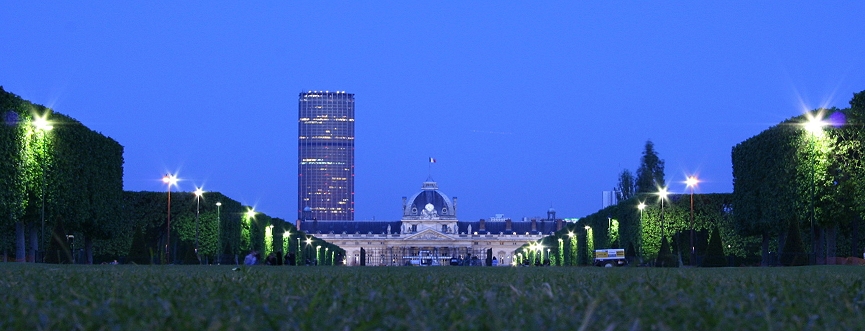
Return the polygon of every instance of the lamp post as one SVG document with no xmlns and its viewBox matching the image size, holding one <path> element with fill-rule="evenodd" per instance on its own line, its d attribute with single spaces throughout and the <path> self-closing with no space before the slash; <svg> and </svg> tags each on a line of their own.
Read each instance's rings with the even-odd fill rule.
<svg viewBox="0 0 865 331">
<path fill-rule="evenodd" d="M 563 242 L 564 242 L 562 238 L 558 238 L 557 260 L 557 265 L 559 266 L 563 266 L 565 265 L 564 260 L 564 247 Z"/>
<path fill-rule="evenodd" d="M 254 247 L 251 238 L 252 226 L 252 222 L 254 219 L 256 213 L 254 210 L 254 208 L 248 207 L 248 209 L 245 213 L 246 218 L 247 222 L 247 226 L 249 227 L 249 231 L 247 231 L 247 235 L 250 237 L 246 239 L 249 243 L 250 248 L 249 246 L 250 251 L 254 250 Z M 241 228 L 241 237 L 243 236 L 243 232 Z"/>
<path fill-rule="evenodd" d="M 327 259 L 329 247 L 325 247 L 325 253 L 324 255 L 325 265 L 327 265 Z"/>
<path fill-rule="evenodd" d="M 52 130 L 53 126 L 48 121 L 45 117 L 38 117 L 33 121 L 33 125 L 37 131 L 41 132 L 41 154 L 43 159 L 40 163 L 41 169 L 41 179 L 42 183 L 41 192 L 41 209 L 40 213 L 41 223 L 41 241 L 39 248 L 42 253 L 41 259 L 44 264 L 45 256 L 45 193 L 46 191 L 45 160 L 44 160 L 46 152 L 45 142 L 47 138 L 47 132 Z"/>
<path fill-rule="evenodd" d="M 638 205 L 637 208 L 639 209 L 640 215 L 640 220 L 639 218 L 640 224 L 641 229 L 643 225 L 643 212 L 646 207 L 645 203 L 641 201 Z M 640 252 L 642 251 L 642 235 L 638 236 L 639 242 L 639 247 Z M 641 262 L 642 260 L 642 254 L 640 253 L 639 255 Z"/>
<path fill-rule="evenodd" d="M 803 124 L 804 129 L 811 134 L 811 138 L 809 142 L 812 152 L 817 153 L 814 151 L 816 148 L 816 139 L 823 135 L 823 127 L 829 124 L 822 120 L 822 111 L 814 115 L 806 113 L 807 122 Z M 810 215 L 812 254 L 814 257 L 814 264 L 816 264 L 816 255 L 815 228 L 814 224 L 815 216 L 815 202 L 814 204 L 816 187 L 816 154 L 812 162 L 810 202 L 811 206 Z"/>
<path fill-rule="evenodd" d="M 305 241 L 306 242 L 306 246 L 304 250 L 304 255 L 307 256 L 308 256 L 307 252 L 312 243 L 312 239 L 308 237 L 307 237 Z"/>
<path fill-rule="evenodd" d="M 284 261 L 288 261 L 289 251 L 290 253 L 291 243 L 290 238 L 291 234 L 290 230 L 283 232 L 283 243 L 282 243 L 284 251 L 283 253 L 283 257 Z M 287 263 L 284 264 L 288 265 Z"/>
<path fill-rule="evenodd" d="M 316 266 L 319 265 L 320 258 L 319 253 L 321 246 L 319 245 L 317 246 L 316 247 L 316 259 L 315 264 Z"/>
<path fill-rule="evenodd" d="M 691 247 L 690 258 L 690 266 L 696 266 L 695 243 L 694 245 L 695 240 L 694 211 L 694 203 L 693 198 L 694 192 L 694 188 L 699 182 L 696 176 L 689 176 L 686 181 L 687 187 L 691 188 L 690 189 L 690 221 L 691 225 L 690 242 Z"/>
<path fill-rule="evenodd" d="M 217 210 L 217 247 L 218 245 L 217 252 L 217 264 L 221 264 L 221 258 L 223 251 L 223 249 L 221 237 L 221 225 L 220 208 L 222 204 L 221 202 L 216 202 Z"/>
<path fill-rule="evenodd" d="M 660 218 L 662 239 L 662 241 L 665 236 L 664 226 L 665 221 L 664 216 L 665 216 L 664 211 L 664 202 L 669 194 L 666 187 L 662 188 L 660 188 L 658 194 L 661 204 L 661 214 Z"/>
<path fill-rule="evenodd" d="M 170 262 L 170 224 L 171 196 L 170 194 L 171 190 L 171 186 L 176 184 L 178 180 L 176 176 L 177 175 L 167 174 L 163 177 L 162 181 L 167 184 L 167 221 L 166 254 L 166 263 Z"/>
<path fill-rule="evenodd" d="M 594 245 L 593 238 L 590 240 L 590 237 L 593 237 L 592 229 L 592 227 L 588 225 L 587 225 L 583 227 L 586 231 L 586 237 L 585 244 L 587 249 L 586 250 L 587 264 L 592 263 L 594 262 L 589 260 L 588 256 L 593 256 L 594 252 L 592 251 L 594 247 L 591 247 L 591 251 L 589 245 L 590 242 Z"/>
<path fill-rule="evenodd" d="M 202 188 L 198 187 L 194 192 L 196 199 L 196 217 L 195 221 L 196 229 L 195 246 L 194 248 L 196 256 L 201 265 L 201 260 L 199 252 L 199 225 L 200 203 L 200 199 L 204 192 Z"/>
<path fill-rule="evenodd" d="M 297 240 L 298 242 L 295 257 L 295 264 L 296 266 L 300 266 L 300 261 L 302 260 L 301 247 L 301 240 L 300 236 L 298 236 Z"/>
<path fill-rule="evenodd" d="M 608 214 L 608 229 L 607 234 L 608 240 L 607 244 L 608 248 L 612 248 L 612 238 L 613 240 L 611 229 L 611 215 Z"/>
</svg>

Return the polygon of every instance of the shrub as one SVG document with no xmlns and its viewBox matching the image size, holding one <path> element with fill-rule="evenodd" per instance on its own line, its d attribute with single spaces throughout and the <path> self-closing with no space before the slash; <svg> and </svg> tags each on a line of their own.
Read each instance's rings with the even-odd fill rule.
<svg viewBox="0 0 865 331">
<path fill-rule="evenodd" d="M 676 257 L 671 251 L 670 245 L 665 235 L 664 236 L 658 253 L 655 265 L 657 267 L 678 267 L 678 262 Z"/>
<path fill-rule="evenodd" d="M 703 267 L 721 267 L 727 265 L 726 258 L 724 254 L 722 242 L 719 229 L 718 230 L 717 226 L 712 229 L 712 232 L 708 244 L 705 258 L 702 264 Z"/>
<path fill-rule="evenodd" d="M 781 264 L 785 266 L 802 266 L 807 264 L 807 256 L 802 243 L 800 231 L 797 222 L 789 221 L 788 224 L 787 236 L 780 259 Z"/>
</svg>

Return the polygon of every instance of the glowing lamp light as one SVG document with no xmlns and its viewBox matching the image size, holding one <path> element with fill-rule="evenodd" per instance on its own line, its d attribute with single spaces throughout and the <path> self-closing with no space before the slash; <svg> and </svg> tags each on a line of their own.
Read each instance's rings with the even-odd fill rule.
<svg viewBox="0 0 865 331">
<path fill-rule="evenodd" d="M 246 213 L 247 218 L 249 218 L 251 219 L 255 217 L 256 211 L 255 213 L 254 209 L 248 209 Z"/>
<path fill-rule="evenodd" d="M 692 187 L 696 186 L 699 182 L 699 180 L 695 177 L 697 176 L 689 176 L 688 178 L 687 176 L 686 183 L 685 181 L 687 187 Z"/>
<path fill-rule="evenodd" d="M 669 193 L 666 187 L 662 188 L 659 188 L 659 190 L 657 194 L 663 199 L 666 199 L 669 194 Z"/>
<path fill-rule="evenodd" d="M 172 174 L 166 174 L 162 179 L 163 183 L 165 183 L 169 185 L 169 187 L 172 186 L 176 186 L 177 182 L 179 181 L 176 175 Z"/>
<path fill-rule="evenodd" d="M 34 119 L 33 124 L 35 128 L 41 131 L 49 131 L 53 129 L 53 127 L 48 120 L 44 117 L 38 117 Z"/>
<path fill-rule="evenodd" d="M 638 209 L 642 211 L 643 210 L 646 208 L 646 204 L 642 202 L 640 202 L 637 207 Z"/>
<path fill-rule="evenodd" d="M 808 113 L 806 115 L 807 121 L 802 124 L 805 130 L 816 136 L 823 136 L 823 127 L 824 127 L 830 124 L 823 120 L 823 115 L 821 111 L 815 115 Z"/>
<path fill-rule="evenodd" d="M 195 196 L 200 197 L 202 196 L 204 192 L 202 188 L 199 187 L 198 186 L 194 192 Z"/>
</svg>

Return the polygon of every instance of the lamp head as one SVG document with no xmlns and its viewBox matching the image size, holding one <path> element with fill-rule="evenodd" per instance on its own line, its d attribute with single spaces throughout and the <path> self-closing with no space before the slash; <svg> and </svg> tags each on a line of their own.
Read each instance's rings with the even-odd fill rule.
<svg viewBox="0 0 865 331">
<path fill-rule="evenodd" d="M 822 110 L 815 115 L 810 113 L 806 113 L 806 117 L 807 121 L 802 124 L 805 130 L 816 136 L 822 136 L 823 132 L 823 128 L 829 124 L 822 119 L 823 115 Z"/>
<path fill-rule="evenodd" d="M 37 130 L 42 131 L 49 131 L 53 129 L 53 127 L 47 119 L 46 117 L 36 117 L 33 121 L 33 125 Z"/>
</svg>

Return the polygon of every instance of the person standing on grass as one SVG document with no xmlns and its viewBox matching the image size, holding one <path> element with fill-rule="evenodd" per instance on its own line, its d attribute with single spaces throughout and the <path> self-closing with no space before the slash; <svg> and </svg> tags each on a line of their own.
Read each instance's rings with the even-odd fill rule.
<svg viewBox="0 0 865 331">
<path fill-rule="evenodd" d="M 244 261 L 244 265 L 251 266 L 251 265 L 255 265 L 257 261 L 256 254 L 258 252 L 254 251 L 252 251 L 245 257 Z"/>
<path fill-rule="evenodd" d="M 268 265 L 277 265 L 276 253 L 272 252 L 266 257 L 265 264 Z"/>
</svg>

